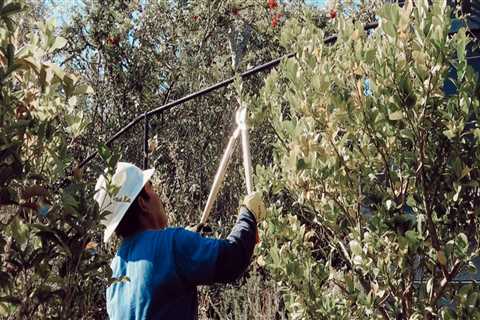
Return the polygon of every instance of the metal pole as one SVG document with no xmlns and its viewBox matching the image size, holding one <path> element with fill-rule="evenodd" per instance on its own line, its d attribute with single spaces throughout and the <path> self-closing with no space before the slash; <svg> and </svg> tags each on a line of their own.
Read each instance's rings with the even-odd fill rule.
<svg viewBox="0 0 480 320">
<path fill-rule="evenodd" d="M 124 127 L 113 136 L 104 143 L 108 146 L 130 128 L 137 123 L 143 118 L 143 114 L 139 116 L 138 116 L 131 121 L 128 125 Z M 84 166 L 95 157 L 98 153 L 96 150 L 95 152 L 91 154 L 80 163 L 78 167 L 81 168 Z"/>
<path fill-rule="evenodd" d="M 195 98 L 203 96 L 211 92 L 221 88 L 225 87 L 234 82 L 235 76 L 230 78 L 203 89 L 194 93 L 188 95 L 176 100 L 154 109 L 148 112 L 148 115 L 153 115 L 163 111 L 168 110 L 176 106 L 184 103 Z M 248 70 L 240 75 L 243 79 L 251 76 L 259 72 L 270 69 L 279 64 L 282 60 L 294 57 L 295 56 L 294 52 L 286 55 L 261 65 Z"/>
</svg>

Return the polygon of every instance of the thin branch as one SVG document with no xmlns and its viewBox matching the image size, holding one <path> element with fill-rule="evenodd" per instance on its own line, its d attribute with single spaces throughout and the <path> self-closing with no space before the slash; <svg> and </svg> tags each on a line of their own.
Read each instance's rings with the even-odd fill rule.
<svg viewBox="0 0 480 320">
<path fill-rule="evenodd" d="M 273 125 L 270 120 L 267 120 L 267 124 L 268 123 L 270 127 L 273 131 L 276 136 L 280 141 L 285 149 L 288 151 L 290 151 L 290 149 L 284 139 L 282 138 Z"/>
<path fill-rule="evenodd" d="M 449 272 L 445 278 L 443 278 L 440 284 L 438 291 L 434 294 L 433 298 L 430 303 L 431 306 L 436 305 L 438 299 L 441 298 L 444 293 L 444 292 L 451 281 L 458 273 L 460 271 L 462 264 L 463 264 L 461 260 L 457 259 L 454 264 L 451 271 Z"/>
</svg>

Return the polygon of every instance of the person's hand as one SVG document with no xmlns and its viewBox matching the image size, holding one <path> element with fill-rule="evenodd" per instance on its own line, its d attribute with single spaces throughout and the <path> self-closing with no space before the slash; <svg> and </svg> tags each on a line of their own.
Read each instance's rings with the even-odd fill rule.
<svg viewBox="0 0 480 320">
<path fill-rule="evenodd" d="M 185 227 L 186 230 L 193 232 L 198 232 L 200 231 L 202 226 L 201 224 L 196 224 L 198 225 L 194 225 Z"/>
<path fill-rule="evenodd" d="M 262 194 L 259 192 L 253 192 L 245 197 L 243 204 L 248 210 L 254 214 L 257 222 L 260 222 L 265 219 L 266 215 L 266 210 L 265 205 L 262 198 Z"/>
<path fill-rule="evenodd" d="M 206 225 L 199 223 L 199 224 L 191 226 L 186 227 L 185 229 L 189 231 L 200 233 L 203 235 L 207 235 L 213 232 L 212 228 L 208 225 Z"/>
</svg>

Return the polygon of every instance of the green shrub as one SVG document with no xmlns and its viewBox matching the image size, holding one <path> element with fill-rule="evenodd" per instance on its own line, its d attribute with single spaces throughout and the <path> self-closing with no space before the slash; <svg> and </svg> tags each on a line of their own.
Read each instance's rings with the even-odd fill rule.
<svg viewBox="0 0 480 320">
<path fill-rule="evenodd" d="M 286 306 L 292 319 L 373 319 L 412 319 L 442 317 L 478 318 L 480 314 L 476 297 L 468 298 L 466 286 L 454 282 L 459 273 L 473 271 L 471 259 L 479 253 L 479 130 L 477 121 L 479 114 L 477 75 L 467 66 L 466 49 L 470 40 L 463 29 L 450 37 L 450 12 L 440 0 L 430 6 L 426 0 L 400 8 L 395 5 L 386 5 L 377 13 L 381 18 L 380 28 L 368 35 L 361 25 L 348 19 L 338 18 L 339 41 L 330 46 L 324 45 L 322 31 L 313 26 L 289 21 L 282 35 L 283 44 L 296 50 L 296 57 L 283 62 L 280 68 L 270 74 L 257 103 L 256 119 L 271 124 L 277 137 L 272 164 L 257 169 L 257 180 L 276 202 L 271 207 L 271 219 L 264 224 L 263 244 L 265 264 L 282 285 Z M 446 96 L 443 90 L 444 82 L 453 66 L 457 71 L 455 95 Z"/>
<path fill-rule="evenodd" d="M 34 24 L 27 14 L 18 14 L 23 8 L 19 2 L 0 1 L 0 214 L 0 317 L 21 319 L 44 318 L 99 318 L 105 308 L 102 304 L 105 286 L 109 279 L 109 270 L 107 256 L 97 249 L 95 240 L 100 232 L 98 225 L 99 218 L 98 211 L 93 207 L 91 190 L 83 183 L 80 170 L 73 171 L 75 177 L 65 178 L 73 167 L 72 146 L 85 127 L 84 118 L 79 106 L 91 88 L 83 83 L 76 75 L 66 72 L 53 62 L 56 52 L 66 44 L 66 40 L 55 35 L 55 25 L 52 21 Z"/>
</svg>

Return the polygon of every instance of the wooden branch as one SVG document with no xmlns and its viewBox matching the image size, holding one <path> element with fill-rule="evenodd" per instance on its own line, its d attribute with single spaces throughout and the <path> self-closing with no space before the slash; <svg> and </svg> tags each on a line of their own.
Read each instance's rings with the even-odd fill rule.
<svg viewBox="0 0 480 320">
<path fill-rule="evenodd" d="M 451 271 L 448 273 L 446 277 L 444 277 L 440 283 L 440 286 L 437 292 L 434 296 L 430 304 L 432 305 L 432 306 L 436 304 L 437 300 L 442 296 L 448 285 L 451 281 L 458 273 L 462 266 L 462 261 L 458 259 L 457 259 L 454 264 Z"/>
<path fill-rule="evenodd" d="M 423 203 L 425 208 L 426 216 L 427 227 L 432 241 L 432 245 L 438 252 L 440 249 L 440 245 L 437 234 L 436 229 L 433 222 L 432 215 L 432 209 L 431 200 L 429 196 L 429 187 L 426 182 L 425 159 L 425 144 L 428 137 L 428 132 L 422 129 L 423 133 L 420 139 L 420 150 L 419 148 L 420 156 L 420 162 L 419 169 L 420 177 L 422 185 L 423 199 Z"/>
</svg>

